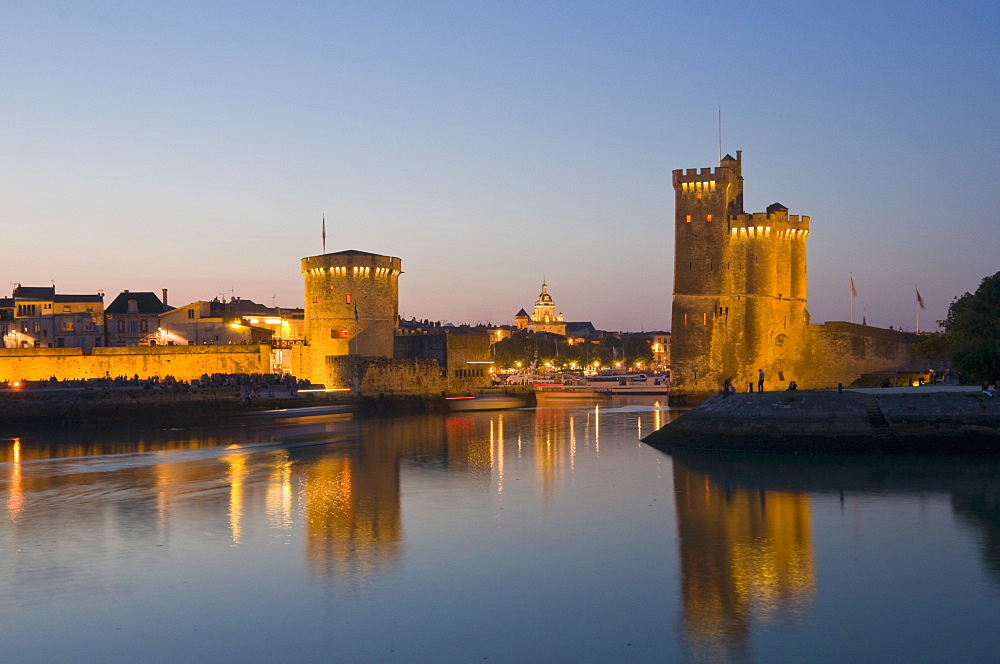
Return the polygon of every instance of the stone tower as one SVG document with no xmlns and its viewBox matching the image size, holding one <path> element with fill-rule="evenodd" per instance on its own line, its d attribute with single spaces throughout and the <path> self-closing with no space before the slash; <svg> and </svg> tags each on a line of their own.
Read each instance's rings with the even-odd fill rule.
<svg viewBox="0 0 1000 664">
<path fill-rule="evenodd" d="M 329 382 L 330 366 L 336 356 L 392 357 L 398 318 L 398 278 L 401 273 L 400 258 L 349 250 L 303 258 L 301 262 L 305 295 L 305 343 L 304 354 L 306 377 L 316 382 Z"/>
<path fill-rule="evenodd" d="M 809 217 L 792 215 L 780 203 L 771 204 L 764 213 L 744 213 L 741 153 L 734 158 L 727 154 L 717 168 L 673 170 L 675 196 L 675 253 L 672 319 L 672 382 L 678 395 L 717 392 L 725 377 L 731 377 L 740 389 L 755 381 L 758 368 L 766 371 L 768 389 L 782 389 L 805 373 L 808 318 L 806 307 L 806 241 L 809 231 Z"/>
</svg>

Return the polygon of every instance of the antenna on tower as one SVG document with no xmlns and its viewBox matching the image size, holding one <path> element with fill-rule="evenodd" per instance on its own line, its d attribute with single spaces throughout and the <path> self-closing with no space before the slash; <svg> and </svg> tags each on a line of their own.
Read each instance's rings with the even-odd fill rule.
<svg viewBox="0 0 1000 664">
<path fill-rule="evenodd" d="M 721 104 L 718 108 L 718 134 L 719 156 L 719 161 L 721 162 L 723 156 L 722 145 L 722 125 Z"/>
</svg>

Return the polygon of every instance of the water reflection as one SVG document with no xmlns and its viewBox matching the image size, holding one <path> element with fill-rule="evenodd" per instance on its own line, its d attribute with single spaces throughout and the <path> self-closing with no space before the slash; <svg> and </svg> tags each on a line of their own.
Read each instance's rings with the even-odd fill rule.
<svg viewBox="0 0 1000 664">
<path fill-rule="evenodd" d="M 749 655 L 748 640 L 753 624 L 791 618 L 809 605 L 815 593 L 815 573 L 810 531 L 810 516 L 808 494 L 736 487 L 721 484 L 706 474 L 690 469 L 674 461 L 674 477 L 682 579 L 682 636 L 697 657 L 720 661 L 743 660 Z"/>
<path fill-rule="evenodd" d="M 962 521 L 979 530 L 983 560 L 996 582 L 1000 582 L 1000 466 L 995 458 L 817 457 L 762 454 L 729 454 L 686 452 L 672 454 L 682 575 L 682 636 L 695 659 L 736 660 L 749 658 L 749 638 L 755 624 L 798 619 L 803 612 L 808 612 L 816 594 L 815 567 L 811 530 L 810 497 L 825 494 L 838 496 L 842 511 L 854 496 L 949 493 L 953 510 Z"/>
<path fill-rule="evenodd" d="M 0 467 L 6 466 L 2 491 L 14 541 L 68 531 L 69 524 L 97 549 L 109 533 L 126 540 L 144 532 L 159 545 L 169 545 L 193 520 L 207 536 L 224 536 L 232 548 L 264 541 L 288 543 L 300 532 L 307 566 L 315 576 L 347 588 L 361 588 L 373 575 L 397 570 L 403 550 L 401 467 L 406 466 L 443 473 L 461 473 L 478 492 L 502 494 L 506 490 L 508 468 L 520 474 L 529 471 L 542 498 L 551 494 L 573 472 L 580 452 L 599 453 L 603 412 L 616 412 L 614 408 L 589 405 L 482 413 L 358 419 L 348 412 L 272 420 L 250 419 L 221 426 L 178 430 L 45 432 L 0 442 Z M 637 436 L 662 422 L 667 414 L 657 404 L 628 407 L 616 421 Z"/>
</svg>

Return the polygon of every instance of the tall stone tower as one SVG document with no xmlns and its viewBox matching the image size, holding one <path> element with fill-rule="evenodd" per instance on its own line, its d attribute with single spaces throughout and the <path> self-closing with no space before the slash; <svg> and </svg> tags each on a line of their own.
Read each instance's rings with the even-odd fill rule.
<svg viewBox="0 0 1000 664">
<path fill-rule="evenodd" d="M 395 332 L 398 324 L 398 278 L 401 273 L 400 258 L 349 250 L 303 258 L 301 262 L 305 295 L 305 329 L 304 366 L 305 376 L 315 382 L 330 382 L 332 359 L 341 356 L 393 357 Z"/>
<path fill-rule="evenodd" d="M 764 369 L 770 389 L 783 389 L 790 380 L 800 380 L 805 370 L 808 318 L 806 307 L 806 241 L 809 231 L 809 217 L 792 215 L 780 203 L 771 204 L 764 213 L 744 213 L 741 153 L 734 158 L 727 154 L 717 168 L 673 170 L 675 196 L 675 253 L 672 319 L 672 382 L 677 395 L 718 392 L 723 379 L 730 376 L 738 387 L 756 381 L 757 369 Z"/>
</svg>

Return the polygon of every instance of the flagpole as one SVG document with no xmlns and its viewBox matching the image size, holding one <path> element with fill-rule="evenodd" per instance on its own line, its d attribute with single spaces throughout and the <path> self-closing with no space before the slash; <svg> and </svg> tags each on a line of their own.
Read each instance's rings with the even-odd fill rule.
<svg viewBox="0 0 1000 664">
<path fill-rule="evenodd" d="M 323 254 L 326 255 L 326 240 L 325 217 L 325 212 L 322 217 L 322 242 Z"/>
<path fill-rule="evenodd" d="M 850 322 L 853 323 L 853 301 L 856 295 L 854 294 L 856 293 L 853 280 L 853 271 L 850 274 L 850 290 L 849 294 L 850 302 Z"/>
<path fill-rule="evenodd" d="M 915 333 L 919 335 L 919 310 L 920 300 L 919 291 L 915 283 L 915 289 L 917 296 L 915 302 Z"/>
</svg>

